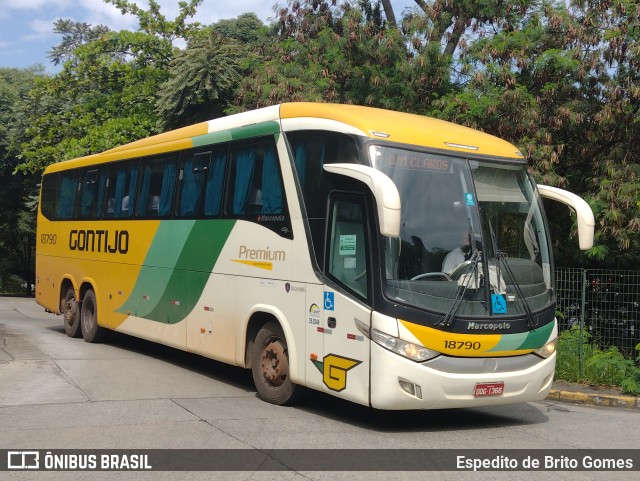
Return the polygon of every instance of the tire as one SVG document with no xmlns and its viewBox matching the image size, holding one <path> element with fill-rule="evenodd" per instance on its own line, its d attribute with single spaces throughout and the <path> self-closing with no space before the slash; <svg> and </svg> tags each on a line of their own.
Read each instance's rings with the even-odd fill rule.
<svg viewBox="0 0 640 481">
<path fill-rule="evenodd" d="M 97 308 L 96 296 L 93 290 L 89 288 L 84 295 L 80 312 L 80 315 L 82 335 L 85 341 L 89 343 L 95 343 L 100 342 L 105 338 L 106 330 L 98 325 Z"/>
<path fill-rule="evenodd" d="M 81 336 L 80 318 L 79 305 L 75 298 L 75 290 L 70 286 L 65 296 L 61 301 L 61 306 L 60 310 L 63 317 L 64 328 L 67 335 L 72 338 L 77 338 Z"/>
<path fill-rule="evenodd" d="M 289 370 L 288 350 L 285 336 L 279 323 L 275 321 L 270 321 L 263 326 L 256 336 L 252 353 L 252 375 L 258 393 L 262 399 L 272 404 L 281 405 L 292 404 L 299 396 L 300 388 L 291 382 Z"/>
</svg>

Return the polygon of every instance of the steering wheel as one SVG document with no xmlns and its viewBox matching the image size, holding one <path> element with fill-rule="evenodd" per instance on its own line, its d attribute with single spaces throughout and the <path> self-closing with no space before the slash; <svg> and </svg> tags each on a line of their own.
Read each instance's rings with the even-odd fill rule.
<svg viewBox="0 0 640 481">
<path fill-rule="evenodd" d="M 444 277 L 446 280 L 451 281 L 452 279 L 447 273 L 443 272 L 430 272 L 428 273 L 424 273 L 417 275 L 410 279 L 410 280 L 415 281 L 413 280 L 418 280 L 430 277 Z"/>
<path fill-rule="evenodd" d="M 468 266 L 473 262 L 470 260 L 465 260 L 464 262 L 459 265 L 452 271 L 449 274 L 451 280 L 456 280 L 458 279 L 464 274 L 468 271 Z"/>
</svg>

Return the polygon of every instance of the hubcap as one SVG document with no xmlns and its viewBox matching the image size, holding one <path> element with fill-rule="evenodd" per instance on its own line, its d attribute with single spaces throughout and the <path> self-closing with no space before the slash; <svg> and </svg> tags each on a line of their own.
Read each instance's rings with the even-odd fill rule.
<svg viewBox="0 0 640 481">
<path fill-rule="evenodd" d="M 64 320 L 69 326 L 73 326 L 75 319 L 75 300 L 71 299 L 65 302 L 63 308 Z"/>
<path fill-rule="evenodd" d="M 273 386 L 281 386 L 286 379 L 288 374 L 288 362 L 284 348 L 279 339 L 270 339 L 265 345 L 262 351 L 261 360 L 261 367 L 264 378 Z"/>
</svg>

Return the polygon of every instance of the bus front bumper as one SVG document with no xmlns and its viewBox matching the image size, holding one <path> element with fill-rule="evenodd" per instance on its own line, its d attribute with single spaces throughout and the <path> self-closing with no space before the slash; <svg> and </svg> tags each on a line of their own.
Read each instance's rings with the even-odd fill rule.
<svg viewBox="0 0 640 481">
<path fill-rule="evenodd" d="M 445 372 L 428 367 L 428 363 L 417 363 L 389 351 L 371 342 L 371 404 L 374 408 L 395 410 L 456 408 L 501 405 L 540 400 L 546 398 L 552 385 L 556 359 L 556 353 L 526 369 L 503 372 L 479 373 L 470 374 Z M 504 385 L 502 394 L 477 396 L 478 386 L 486 385 L 497 386 Z"/>
</svg>

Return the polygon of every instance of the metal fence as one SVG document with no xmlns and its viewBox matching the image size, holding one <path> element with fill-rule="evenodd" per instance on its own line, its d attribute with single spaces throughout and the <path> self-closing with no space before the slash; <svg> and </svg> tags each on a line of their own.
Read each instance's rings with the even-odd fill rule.
<svg viewBox="0 0 640 481">
<path fill-rule="evenodd" d="M 606 270 L 598 269 L 588 270 L 572 268 L 556 268 L 557 300 L 558 323 L 560 331 L 576 326 L 581 327 L 590 334 L 591 343 L 605 350 L 610 346 L 616 346 L 625 357 L 636 360 L 638 353 L 635 348 L 640 341 L 640 271 L 620 270 Z"/>
</svg>

